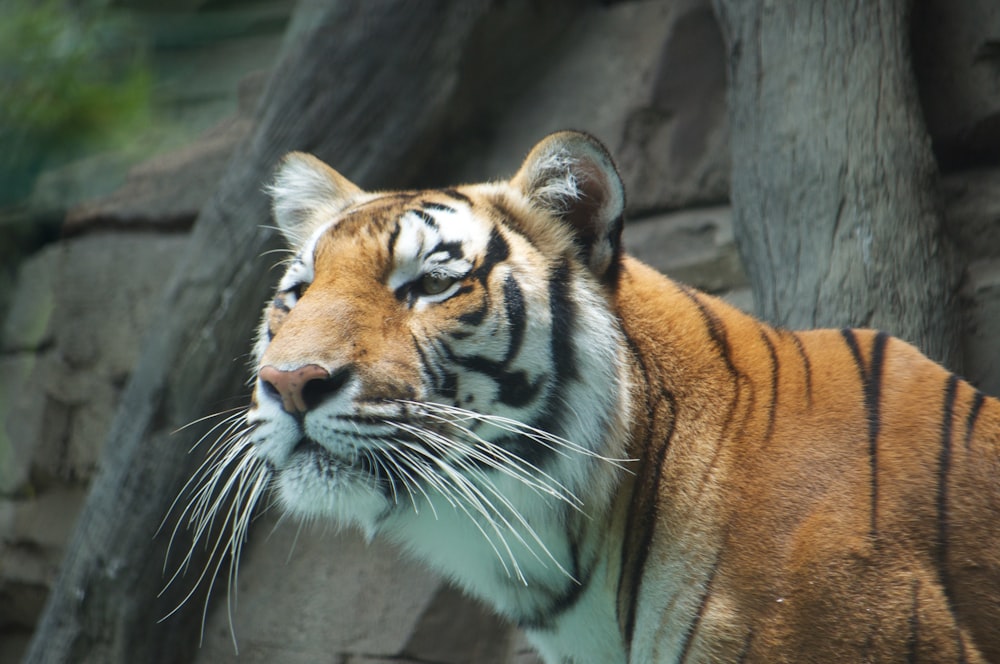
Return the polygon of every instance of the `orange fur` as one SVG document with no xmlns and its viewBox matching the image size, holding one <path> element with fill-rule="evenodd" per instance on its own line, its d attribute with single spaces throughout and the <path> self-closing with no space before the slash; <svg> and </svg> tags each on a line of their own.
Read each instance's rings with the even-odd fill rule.
<svg viewBox="0 0 1000 664">
<path fill-rule="evenodd" d="M 278 222 L 290 237 L 304 237 L 327 222 L 311 251 L 315 275 L 293 309 L 292 278 L 280 290 L 263 329 L 257 367 L 276 377 L 259 384 L 252 412 L 258 453 L 277 473 L 289 467 L 284 485 L 290 503 L 312 515 L 337 512 L 341 487 L 359 475 L 359 505 L 382 519 L 394 508 L 375 494 L 378 482 L 343 459 L 351 429 L 312 433 L 303 426 L 351 418 L 354 409 L 395 400 L 407 400 L 396 421 L 419 412 L 419 402 L 455 398 L 435 393 L 434 374 L 449 371 L 485 389 L 465 392 L 460 404 L 471 408 L 524 408 L 514 391 L 534 385 L 570 386 L 591 398 L 599 381 L 626 392 L 619 401 L 591 399 L 612 414 L 596 421 L 598 448 L 574 458 L 575 451 L 544 469 L 587 489 L 579 515 L 527 492 L 524 512 L 552 540 L 551 560 L 579 574 L 528 569 L 524 584 L 509 582 L 492 568 L 496 561 L 464 560 L 421 540 L 427 558 L 451 575 L 455 561 L 469 565 L 454 578 L 533 631 L 550 660 L 582 662 L 577 641 L 597 633 L 618 660 L 697 662 L 1000 662 L 1000 402 L 983 395 L 900 340 L 869 330 L 783 331 L 764 324 L 717 299 L 676 283 L 620 252 L 624 193 L 608 154 L 592 138 L 569 132 L 546 138 L 510 182 L 401 194 L 367 194 L 307 158 L 293 155 L 276 188 Z M 421 283 L 405 261 L 430 261 L 424 253 L 468 252 L 463 239 L 426 250 L 417 238 L 407 244 L 416 259 L 392 258 L 393 243 L 406 215 L 430 229 L 440 226 L 427 212 L 453 205 L 471 215 L 481 242 L 465 276 L 450 278 L 463 289 L 440 300 L 387 286 L 396 270 L 404 284 Z M 622 347 L 599 356 L 606 373 L 579 377 L 582 349 L 557 357 L 568 340 L 559 338 L 558 315 L 574 318 L 574 330 Z M 367 438 L 349 443 L 394 448 L 395 434 L 378 434 L 382 420 L 366 414 Z M 306 366 L 311 374 L 330 372 L 311 399 L 289 377 Z M 625 472 L 607 460 L 620 455 L 637 460 Z M 493 380 L 510 389 L 488 405 Z M 605 328 L 585 328 L 588 316 L 604 315 Z M 458 471 L 432 480 L 428 492 L 444 486 Z M 424 367 L 433 351 L 442 366 Z"/>
<path fill-rule="evenodd" d="M 873 463 L 864 388 L 857 363 L 841 331 L 823 330 L 795 333 L 768 327 L 710 296 L 685 290 L 638 262 L 628 260 L 615 300 L 624 328 L 636 348 L 635 380 L 643 408 L 654 416 L 635 425 L 632 455 L 642 459 L 663 458 L 661 466 L 641 468 L 634 485 L 646 493 L 621 494 L 618 499 L 658 514 L 649 557 L 670 556 L 677 538 L 685 540 L 687 552 L 713 560 L 714 570 L 698 628 L 690 641 L 691 660 L 779 662 L 902 661 L 1000 661 L 1000 404 L 990 397 L 983 400 L 971 432 L 966 425 L 977 393 L 966 381 L 956 381 L 953 404 L 945 405 L 949 374 L 909 345 L 893 337 L 885 340 Z M 871 368 L 875 332 L 855 331 L 862 359 Z M 628 550 L 634 559 L 644 533 L 632 532 Z M 725 338 L 723 347 L 712 338 L 706 314 Z M 942 468 L 943 445 L 951 448 L 946 470 Z M 634 598 L 621 596 L 622 617 Z M 672 395 L 672 404 L 657 393 L 662 387 Z M 873 509 L 873 466 L 877 488 Z M 943 527 L 948 540 L 938 541 Z"/>
</svg>

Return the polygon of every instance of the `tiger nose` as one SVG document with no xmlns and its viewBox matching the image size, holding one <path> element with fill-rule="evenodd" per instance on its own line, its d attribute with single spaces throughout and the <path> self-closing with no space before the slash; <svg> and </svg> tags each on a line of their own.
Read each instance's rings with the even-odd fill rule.
<svg viewBox="0 0 1000 664">
<path fill-rule="evenodd" d="M 326 399 L 340 390 L 347 381 L 351 372 L 346 367 L 332 374 L 325 368 L 314 364 L 310 364 L 291 370 L 281 370 L 271 365 L 260 368 L 259 375 L 264 391 L 281 400 L 283 409 L 292 414 L 304 413 L 316 407 Z"/>
</svg>

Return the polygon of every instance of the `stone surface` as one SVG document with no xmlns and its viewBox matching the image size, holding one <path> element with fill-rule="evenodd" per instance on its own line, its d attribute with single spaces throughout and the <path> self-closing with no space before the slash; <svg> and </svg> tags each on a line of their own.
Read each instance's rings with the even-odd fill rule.
<svg viewBox="0 0 1000 664">
<path fill-rule="evenodd" d="M 189 42 L 175 43 L 153 55 L 159 105 L 156 126 L 122 151 L 91 156 L 46 172 L 37 181 L 32 199 L 22 209 L 0 212 L 0 254 L 5 260 L 0 282 L 0 515 L 0 662 L 19 661 L 58 570 L 72 526 L 97 463 L 121 389 L 130 372 L 159 291 L 188 242 L 184 232 L 213 191 L 235 145 L 249 133 L 249 116 L 261 93 L 266 74 L 254 69 L 272 65 L 292 2 L 268 0 L 259 4 L 214 12 L 214 29 L 206 34 L 201 17 L 150 16 L 151 27 L 173 30 Z M 34 251 L 46 242 L 50 244 L 24 260 L 26 248 Z M 172 92 L 163 86 L 165 76 L 171 78 Z M 168 144 L 180 147 L 161 153 Z M 68 209 L 70 222 L 62 225 Z"/>
<path fill-rule="evenodd" d="M 1000 355 L 997 351 L 997 341 L 1000 337 L 1000 259 L 995 257 L 976 261 L 969 265 L 963 294 L 966 299 L 965 314 L 966 322 L 963 349 L 965 358 L 966 377 L 981 390 L 992 395 L 1000 395 Z"/>
<path fill-rule="evenodd" d="M 660 210 L 698 203 L 725 201 L 728 178 L 727 119 L 725 114 L 723 51 L 707 0 L 677 2 L 625 2 L 607 6 L 593 6 L 567 25 L 566 32 L 550 52 L 542 54 L 541 66 L 530 64 L 531 77 L 514 87 L 504 87 L 505 79 L 523 77 L 523 72 L 507 73 L 496 85 L 503 97 L 488 90 L 478 93 L 486 100 L 479 112 L 480 131 L 486 136 L 453 176 L 470 182 L 514 173 L 527 151 L 546 133 L 569 128 L 590 132 L 606 144 L 616 158 L 625 181 L 630 211 Z"/>
<path fill-rule="evenodd" d="M 86 492 L 86 486 L 59 486 L 37 495 L 25 495 L 15 499 L 0 499 L 0 662 L 14 662 L 23 648 L 41 612 L 49 588 L 56 578 L 66 542 Z"/>
<path fill-rule="evenodd" d="M 95 234 L 51 245 L 23 264 L 21 283 L 11 305 L 2 360 L 9 370 L 0 375 L 4 429 L 0 431 L 0 447 L 5 457 L 0 496 L 25 491 L 25 482 L 86 481 L 93 471 L 120 391 L 136 358 L 141 337 L 161 287 L 186 243 L 185 235 L 148 236 Z"/>
<path fill-rule="evenodd" d="M 437 598 L 441 582 L 418 564 L 403 557 L 382 539 L 367 544 L 355 533 L 308 527 L 298 531 L 296 525 L 288 522 L 275 529 L 274 517 L 269 516 L 256 526 L 254 538 L 259 538 L 248 551 L 241 563 L 237 602 L 232 619 L 239 655 L 234 652 L 226 601 L 215 601 L 197 663 L 267 663 L 279 661 L 289 664 L 336 661 L 349 655 L 367 659 L 404 657 L 412 636 Z M 464 600 L 470 623 L 482 622 L 470 617 L 482 612 L 478 608 L 468 609 L 468 600 Z M 417 653 L 434 651 L 426 641 L 417 645 Z M 200 605 L 183 609 L 201 611 Z"/>
<path fill-rule="evenodd" d="M 623 235 L 626 249 L 633 255 L 676 280 L 717 295 L 747 285 L 733 237 L 731 211 L 730 207 L 710 207 L 648 217 L 627 223 Z"/>
<path fill-rule="evenodd" d="M 679 208 L 686 206 L 721 202 L 727 200 L 729 184 L 729 129 L 726 104 L 726 73 L 725 48 L 709 0 L 687 0 L 674 3 L 668 34 L 660 49 L 649 89 L 641 104 L 628 112 L 616 156 L 619 168 L 627 186 L 629 208 L 635 211 Z"/>
<path fill-rule="evenodd" d="M 915 4 L 913 37 L 915 66 L 927 125 L 939 159 L 945 169 L 962 168 L 987 162 L 996 163 L 1000 156 L 1000 4 L 992 0 L 966 0 L 960 3 L 949 0 L 927 0 Z"/>
<path fill-rule="evenodd" d="M 1000 169 L 977 169 L 943 177 L 942 190 L 945 202 L 947 231 L 967 261 L 975 261 L 997 254 L 1000 247 Z"/>
<path fill-rule="evenodd" d="M 106 197 L 94 199 L 74 206 L 68 211 L 64 227 L 64 234 L 75 235 L 85 231 L 104 228 L 148 228 L 163 231 L 185 230 L 193 223 L 201 207 L 212 193 L 235 146 L 249 134 L 252 124 L 248 117 L 234 116 L 223 121 L 208 131 L 196 142 L 137 165 L 129 171 L 123 186 Z"/>
</svg>

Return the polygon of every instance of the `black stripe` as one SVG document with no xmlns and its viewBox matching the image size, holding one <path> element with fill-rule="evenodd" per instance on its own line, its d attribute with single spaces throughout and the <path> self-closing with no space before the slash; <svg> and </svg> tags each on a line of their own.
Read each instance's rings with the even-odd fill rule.
<svg viewBox="0 0 1000 664">
<path fill-rule="evenodd" d="M 743 646 L 736 660 L 737 664 L 741 664 L 747 661 L 752 645 L 754 634 L 752 627 L 745 638 Z"/>
<path fill-rule="evenodd" d="M 717 558 L 708 577 L 694 620 L 689 625 L 685 633 L 680 654 L 678 658 L 677 662 L 682 664 L 687 661 L 693 641 L 703 619 L 707 604 L 712 595 L 714 580 L 720 565 L 720 558 Z"/>
<path fill-rule="evenodd" d="M 734 395 L 725 418 L 722 424 L 721 436 L 726 437 L 740 401 L 744 376 L 735 366 L 732 356 L 732 348 L 728 339 L 728 333 L 722 320 L 703 303 L 697 292 L 683 285 L 679 285 L 679 289 L 695 304 L 705 325 L 710 338 L 715 346 L 733 382 L 734 388 Z M 749 385 L 752 391 L 751 402 L 755 401 L 754 385 L 750 381 Z M 709 473 L 715 464 L 715 459 L 709 464 Z M 716 458 L 721 448 L 716 447 Z M 752 408 L 747 413 L 748 418 L 752 413 Z"/>
<path fill-rule="evenodd" d="M 437 370 L 436 366 L 430 362 L 426 354 L 415 335 L 411 333 L 411 338 L 412 344 L 418 356 L 421 366 L 426 374 L 430 377 L 432 387 L 436 392 L 440 393 L 442 383 L 441 376 Z"/>
<path fill-rule="evenodd" d="M 938 463 L 937 498 L 937 515 L 938 537 L 936 552 L 938 572 L 946 598 L 951 598 L 948 568 L 949 514 L 948 492 L 949 474 L 951 466 L 953 419 L 959 379 L 953 373 L 948 379 L 945 394 L 942 414 L 940 448 Z"/>
<path fill-rule="evenodd" d="M 866 390 L 866 407 L 869 414 L 869 453 L 871 461 L 873 496 L 871 523 L 871 533 L 877 536 L 878 464 L 878 441 L 881 424 L 881 416 L 880 407 L 882 380 L 885 356 L 885 351 L 889 337 L 886 332 L 878 332 L 875 337 L 873 347 L 868 386 Z"/>
<path fill-rule="evenodd" d="M 956 635 L 958 655 L 958 664 L 967 664 L 967 657 L 965 641 L 960 627 L 956 624 Z"/>
<path fill-rule="evenodd" d="M 422 208 L 429 210 L 432 210 L 450 213 L 457 213 L 456 209 L 450 206 L 440 203 L 432 201 L 425 201 L 420 202 Z"/>
<path fill-rule="evenodd" d="M 578 601 L 589 584 L 592 574 L 592 569 L 581 574 L 580 561 L 579 543 L 573 538 L 570 551 L 572 564 L 571 574 L 573 579 L 568 579 L 564 592 L 554 599 L 546 613 L 550 621 L 557 617 L 574 606 Z"/>
<path fill-rule="evenodd" d="M 880 430 L 880 399 L 885 350 L 889 336 L 883 332 L 877 333 L 874 339 L 870 366 L 866 368 L 856 336 L 853 330 L 845 328 L 841 332 L 854 357 L 861 379 L 868 425 L 869 461 L 871 477 L 870 499 L 871 503 L 870 520 L 870 534 L 874 540 L 877 536 L 879 486 L 878 481 L 878 441 Z"/>
<path fill-rule="evenodd" d="M 486 252 L 480 265 L 471 272 L 469 276 L 479 281 L 485 290 L 487 287 L 487 280 L 495 266 L 509 257 L 510 253 L 509 245 L 504 237 L 498 232 L 496 228 L 492 228 L 490 233 L 490 237 L 488 241 Z"/>
<path fill-rule="evenodd" d="M 576 330 L 577 307 L 570 294 L 571 272 L 568 263 L 562 261 L 549 275 L 549 300 L 552 325 L 550 341 L 550 345 L 555 374 L 560 384 L 580 378 L 573 345 L 571 341 Z M 557 389 L 556 394 L 561 394 Z"/>
<path fill-rule="evenodd" d="M 976 390 L 971 408 L 966 419 L 966 425 L 965 444 L 966 450 L 970 448 L 974 430 L 980 411 L 985 399 L 984 393 Z"/>
<path fill-rule="evenodd" d="M 483 263 L 475 275 L 484 277 L 489 275 L 495 265 L 507 259 L 510 254 L 510 248 L 508 243 L 504 237 L 493 227 L 488 241 L 486 255 Z"/>
<path fill-rule="evenodd" d="M 441 360 L 442 354 L 441 347 L 445 345 L 439 341 L 432 341 L 437 347 L 432 348 L 436 357 L 429 357 L 427 351 L 421 348 L 414 336 L 414 345 L 415 345 L 421 358 L 428 370 L 433 372 L 434 389 L 437 393 L 446 398 L 455 399 L 458 393 L 458 376 L 456 372 L 448 371 Z"/>
<path fill-rule="evenodd" d="M 658 517 L 658 498 L 664 462 L 674 434 L 676 408 L 673 395 L 664 393 L 670 403 L 671 419 L 667 433 L 657 448 L 651 467 L 652 476 L 648 482 L 637 482 L 631 503 L 627 523 L 627 533 L 642 532 L 642 538 L 640 544 L 637 548 L 635 560 L 628 569 L 632 572 L 627 584 L 629 601 L 624 624 L 627 650 L 631 651 L 641 590 L 646 564 L 651 552 L 653 538 L 657 529 Z M 623 555 L 618 592 L 621 592 L 626 560 Z M 640 503 L 644 497 L 649 501 L 645 504 Z"/>
<path fill-rule="evenodd" d="M 650 387 L 660 382 L 652 377 L 640 350 L 625 330 L 625 337 L 633 361 L 639 366 L 644 382 L 644 391 L 647 395 L 644 422 L 648 423 L 646 435 L 632 442 L 635 450 L 654 443 L 648 437 L 658 429 L 658 421 L 665 406 L 669 420 L 666 435 L 656 443 L 652 456 L 640 468 L 640 475 L 636 479 L 626 521 L 626 535 L 623 539 L 618 587 L 619 599 L 618 605 L 619 623 L 623 625 L 626 649 L 630 653 L 634 634 L 640 592 L 646 564 L 652 548 L 652 541 L 658 525 L 658 499 L 666 456 L 671 445 L 676 423 L 676 398 L 666 389 L 660 388 L 659 399 L 660 408 L 655 407 L 653 396 L 649 394 Z M 640 533 L 641 537 L 631 557 L 628 550 L 632 533 Z M 623 594 L 628 601 L 624 621 L 620 615 Z M 630 575 L 626 581 L 626 571 Z"/>
<path fill-rule="evenodd" d="M 288 305 L 287 306 L 283 293 L 275 296 L 273 303 L 274 308 L 284 313 L 288 313 L 291 309 Z"/>
<path fill-rule="evenodd" d="M 593 574 L 593 569 L 581 574 L 579 544 L 574 538 L 570 543 L 571 578 L 567 578 L 564 584 L 559 592 L 554 592 L 545 607 L 536 610 L 532 616 L 517 618 L 517 624 L 520 628 L 533 630 L 550 629 L 554 627 L 554 622 L 565 612 L 575 606 L 588 586 Z"/>
<path fill-rule="evenodd" d="M 919 609 L 919 590 L 920 584 L 919 580 L 914 580 L 912 587 L 912 603 L 910 615 L 908 620 L 909 632 L 907 639 L 907 662 L 913 664 L 918 661 L 919 647 L 919 639 L 920 625 L 918 609 Z"/>
<path fill-rule="evenodd" d="M 621 240 L 621 236 L 624 223 L 624 212 L 615 218 L 608 227 L 604 240 L 607 243 L 612 247 L 612 255 L 611 260 L 603 275 L 600 276 L 600 282 L 605 286 L 611 289 L 615 288 L 620 280 L 624 250 Z"/>
<path fill-rule="evenodd" d="M 441 193 L 451 198 L 465 203 L 471 206 L 472 202 L 471 199 L 464 194 L 453 188 L 447 188 L 439 190 Z"/>
<path fill-rule="evenodd" d="M 775 347 L 769 336 L 767 328 L 762 326 L 760 329 L 760 335 L 768 351 L 771 362 L 771 399 L 768 416 L 768 424 L 765 436 L 765 442 L 769 442 L 772 437 L 775 425 L 777 405 L 779 396 L 780 364 Z"/>
<path fill-rule="evenodd" d="M 734 381 L 738 382 L 739 372 L 732 361 L 732 348 L 728 340 L 728 335 L 724 324 L 721 319 L 704 304 L 696 292 L 685 286 L 680 286 L 681 292 L 687 296 L 696 306 L 711 338 Z"/>
<path fill-rule="evenodd" d="M 419 218 L 429 227 L 436 230 L 439 230 L 439 225 L 434 217 L 424 210 L 420 209 L 411 209 L 406 212 L 414 215 Z"/>
<path fill-rule="evenodd" d="M 464 256 L 461 242 L 457 241 L 441 241 L 431 250 L 425 253 L 428 256 L 443 252 L 447 253 L 451 260 L 456 260 Z"/>
<path fill-rule="evenodd" d="M 525 305 L 522 291 L 514 276 L 508 273 L 504 280 L 503 285 L 504 300 L 509 338 L 508 348 L 503 362 L 506 366 L 515 359 L 521 348 L 527 323 L 525 312 Z"/>
<path fill-rule="evenodd" d="M 866 380 L 867 372 L 856 337 L 853 330 L 849 328 L 843 328 L 841 333 L 853 356 L 859 371 L 863 384 Z"/>
<path fill-rule="evenodd" d="M 417 296 L 414 286 L 414 282 L 408 282 L 396 288 L 393 292 L 394 297 L 401 302 L 405 301 L 408 306 L 413 306 Z"/>
<path fill-rule="evenodd" d="M 812 374 L 811 363 L 807 353 L 798 334 L 791 332 L 789 334 L 797 350 L 802 362 L 804 376 L 806 384 L 806 394 L 808 407 L 812 407 L 813 399 Z"/>
<path fill-rule="evenodd" d="M 542 373 L 532 382 L 524 370 L 515 372 L 503 372 L 495 378 L 499 388 L 498 399 L 502 404 L 515 408 L 524 408 L 536 399 L 542 386 L 546 381 L 547 376 Z"/>
<path fill-rule="evenodd" d="M 443 377 L 439 391 L 442 396 L 454 399 L 458 397 L 458 374 L 455 372 L 451 372 L 442 370 Z"/>
<path fill-rule="evenodd" d="M 456 354 L 447 343 L 441 345 L 450 361 L 468 370 L 482 374 L 494 380 L 498 387 L 498 398 L 503 404 L 517 408 L 523 408 L 536 399 L 542 386 L 546 381 L 547 375 L 542 373 L 532 381 L 526 371 L 507 371 L 505 362 L 491 359 L 480 355 L 464 356 Z"/>
<path fill-rule="evenodd" d="M 388 247 L 389 263 L 395 263 L 395 246 L 398 240 L 399 235 L 401 231 L 401 225 L 398 219 L 397 219 L 388 239 Z"/>
<path fill-rule="evenodd" d="M 564 423 L 568 419 L 566 411 L 569 407 L 564 398 L 567 383 L 580 377 L 572 338 L 576 332 L 577 307 L 571 296 L 570 289 L 571 270 L 567 261 L 562 261 L 550 271 L 548 283 L 551 325 L 549 342 L 553 374 L 545 405 L 538 417 L 531 425 L 538 429 L 559 436 L 565 435 Z M 533 445 L 539 450 L 533 455 L 539 463 L 543 460 L 539 455 L 549 454 L 543 446 Z"/>
<path fill-rule="evenodd" d="M 463 324 L 473 326 L 479 326 L 483 321 L 490 310 L 490 299 L 484 292 L 484 296 L 478 309 L 460 314 L 458 317 L 458 321 Z"/>
</svg>

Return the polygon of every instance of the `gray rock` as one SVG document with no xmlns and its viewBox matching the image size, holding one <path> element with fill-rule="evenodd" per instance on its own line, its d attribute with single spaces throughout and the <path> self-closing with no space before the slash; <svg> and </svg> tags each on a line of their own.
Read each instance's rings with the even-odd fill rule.
<svg viewBox="0 0 1000 664">
<path fill-rule="evenodd" d="M 668 35 L 661 47 L 648 96 L 626 116 L 623 134 L 617 154 L 619 168 L 628 188 L 630 209 L 634 211 L 674 209 L 686 206 L 725 202 L 728 196 L 730 163 L 729 156 L 729 130 L 726 102 L 726 69 L 725 46 L 710 4 L 707 0 L 689 0 L 676 4 Z"/>
<path fill-rule="evenodd" d="M 1000 156 L 1000 4 L 992 0 L 966 0 L 960 3 L 949 0 L 930 0 L 915 4 L 913 37 L 915 65 L 926 121 L 938 158 L 946 169 L 962 167 L 987 161 L 994 163 Z"/>
<path fill-rule="evenodd" d="M 520 81 L 486 97 L 481 122 L 488 138 L 462 166 L 456 178 L 472 182 L 513 173 L 528 150 L 542 137 L 550 132 L 570 128 L 589 132 L 604 142 L 616 158 L 628 191 L 629 209 L 634 212 L 669 209 L 694 203 L 723 202 L 728 190 L 728 124 L 726 116 L 724 50 L 707 0 L 691 0 L 681 3 L 660 0 L 591 7 L 570 22 L 558 44 L 530 63 L 531 76 L 503 74 Z"/>
<path fill-rule="evenodd" d="M 966 377 L 981 390 L 992 395 L 1000 395 L 1000 357 L 997 352 L 997 340 L 1000 336 L 1000 260 L 995 257 L 972 262 L 969 266 L 963 295 L 966 300 L 965 315 L 965 332 L 963 340 L 964 362 Z"/>
<path fill-rule="evenodd" d="M 719 294 L 748 284 L 734 241 L 730 207 L 710 207 L 648 217 L 628 223 L 623 234 L 626 249 L 636 257 L 676 280 L 714 294 Z"/>
<path fill-rule="evenodd" d="M 942 187 L 946 208 L 946 229 L 967 261 L 973 261 L 1000 254 L 1000 169 L 980 169 L 953 174 L 943 178 Z"/>
<path fill-rule="evenodd" d="M 130 170 L 123 186 L 108 196 L 91 200 L 75 206 L 68 212 L 64 228 L 65 234 L 72 235 L 100 228 L 153 229 L 163 231 L 187 230 L 213 191 L 236 145 L 248 135 L 253 125 L 247 117 L 235 116 L 223 121 L 204 134 L 196 142 L 139 164 Z"/>
<path fill-rule="evenodd" d="M 275 528 L 275 516 L 267 516 L 255 528 L 254 541 L 241 562 L 236 610 L 232 614 L 232 628 L 240 651 L 235 654 L 226 601 L 215 601 L 196 662 L 246 664 L 280 662 L 291 664 L 341 660 L 352 654 L 369 658 L 393 659 L 404 652 L 425 613 L 431 608 L 442 582 L 420 565 L 404 557 L 381 539 L 366 545 L 357 533 L 306 527 L 300 530 L 291 522 Z M 182 610 L 201 611 L 201 606 L 187 606 Z"/>
<path fill-rule="evenodd" d="M 187 241 L 184 235 L 90 235 L 52 245 L 26 261 L 5 324 L 4 354 L 0 358 L 5 370 L 0 375 L 0 414 L 5 428 L 0 433 L 0 449 L 6 457 L 0 475 L 0 496 L 22 492 L 33 471 L 43 482 L 54 479 L 84 481 L 92 474 L 120 391 L 137 356 L 139 343 L 160 289 Z"/>
</svg>

